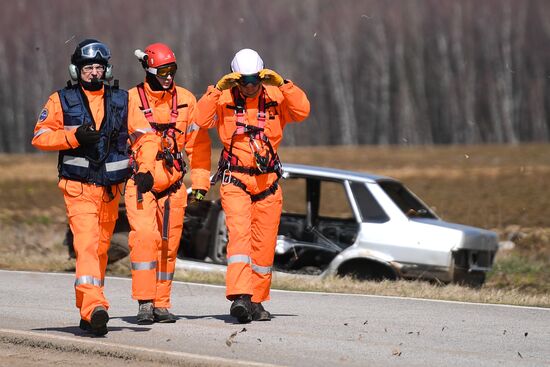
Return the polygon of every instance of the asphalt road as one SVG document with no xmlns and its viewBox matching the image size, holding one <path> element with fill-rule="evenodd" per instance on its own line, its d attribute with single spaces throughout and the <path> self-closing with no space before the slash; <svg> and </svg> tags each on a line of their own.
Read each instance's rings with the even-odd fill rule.
<svg viewBox="0 0 550 367">
<path fill-rule="evenodd" d="M 138 303 L 130 299 L 131 281 L 123 278 L 107 278 L 106 293 L 111 304 L 109 332 L 105 337 L 93 338 L 78 329 L 79 314 L 74 305 L 73 274 L 59 274 L 0 271 L 0 341 L 16 343 L 26 339 L 43 341 L 40 345 L 45 348 L 57 348 L 58 344 L 71 345 L 74 351 L 103 350 L 132 354 L 144 353 L 159 359 L 197 361 L 215 365 L 366 366 L 550 366 L 550 309 L 460 303 L 388 297 L 273 291 L 272 300 L 264 304 L 274 315 L 273 321 L 236 324 L 228 314 L 230 303 L 225 300 L 223 287 L 174 282 L 172 311 L 180 318 L 176 324 L 137 325 L 134 320 Z"/>
</svg>

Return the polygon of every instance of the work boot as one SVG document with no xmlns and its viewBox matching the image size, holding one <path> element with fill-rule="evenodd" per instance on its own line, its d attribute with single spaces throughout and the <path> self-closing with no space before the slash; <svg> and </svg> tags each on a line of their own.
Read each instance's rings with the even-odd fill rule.
<svg viewBox="0 0 550 367">
<path fill-rule="evenodd" d="M 84 331 L 88 331 L 91 330 L 91 326 L 89 322 L 83 319 L 81 319 L 79 324 L 79 328 Z"/>
<path fill-rule="evenodd" d="M 89 327 L 88 331 L 91 331 L 94 335 L 98 336 L 102 336 L 108 333 L 107 324 L 109 320 L 109 316 L 105 307 L 101 306 L 96 306 L 92 312 L 90 322 L 88 323 Z M 82 321 L 87 322 L 85 320 L 81 320 L 81 324 L 82 326 Z"/>
<path fill-rule="evenodd" d="M 234 299 L 232 304 L 230 308 L 230 315 L 236 318 L 239 323 L 248 323 L 252 320 L 251 313 L 252 309 L 251 300 L 251 295 L 238 295 Z"/>
<path fill-rule="evenodd" d="M 160 307 L 159 308 L 155 308 L 153 309 L 154 321 L 160 323 L 175 323 L 176 321 L 176 316 L 169 312 L 170 311 L 166 308 Z"/>
<path fill-rule="evenodd" d="M 139 308 L 137 316 L 137 323 L 140 325 L 149 325 L 153 323 L 154 322 L 153 307 L 153 302 L 150 300 L 139 300 Z"/>
<path fill-rule="evenodd" d="M 252 311 L 251 316 L 253 321 L 270 321 L 272 317 L 270 313 L 266 310 L 264 308 L 262 304 L 253 302 L 251 303 L 252 307 Z"/>
</svg>

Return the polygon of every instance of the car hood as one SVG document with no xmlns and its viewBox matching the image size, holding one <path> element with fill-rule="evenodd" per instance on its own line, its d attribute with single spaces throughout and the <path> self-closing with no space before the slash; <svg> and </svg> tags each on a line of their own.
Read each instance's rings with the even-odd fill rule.
<svg viewBox="0 0 550 367">
<path fill-rule="evenodd" d="M 420 218 L 414 218 L 409 220 L 415 224 L 422 225 L 437 226 L 437 227 L 462 232 L 462 238 L 460 242 L 454 246 L 453 250 L 464 249 L 472 249 L 479 250 L 496 251 L 498 248 L 498 237 L 495 232 L 471 226 L 447 222 L 438 219 Z"/>
</svg>

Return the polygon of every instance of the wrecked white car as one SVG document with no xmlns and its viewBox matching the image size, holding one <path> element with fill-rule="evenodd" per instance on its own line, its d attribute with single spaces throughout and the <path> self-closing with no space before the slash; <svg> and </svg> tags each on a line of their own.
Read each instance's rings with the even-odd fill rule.
<svg viewBox="0 0 550 367">
<path fill-rule="evenodd" d="M 436 279 L 442 282 L 456 282 L 476 286 L 483 284 L 486 273 L 491 269 L 498 246 L 497 234 L 487 230 L 443 221 L 425 204 L 399 181 L 388 177 L 342 170 L 293 164 L 286 164 L 284 168 L 284 180 L 280 181 L 284 192 L 283 209 L 275 254 L 274 268 L 278 271 L 309 274 L 351 276 L 361 279 Z M 225 263 L 227 236 L 224 213 L 217 199 L 188 209 L 180 254 L 221 264 Z"/>
<path fill-rule="evenodd" d="M 313 166 L 286 164 L 281 184 L 283 191 L 283 208 L 275 254 L 274 269 L 284 272 L 325 276 L 331 275 L 348 276 L 366 280 L 397 279 L 431 279 L 446 283 L 454 282 L 475 286 L 483 285 L 486 273 L 491 269 L 498 247 L 497 234 L 487 230 L 443 221 L 424 203 L 396 179 L 371 174 Z M 227 232 L 224 215 L 219 199 L 211 198 L 187 208 L 178 258 L 205 262 L 223 265 L 226 261 Z M 123 206 L 121 206 L 111 250 L 119 249 L 119 256 L 124 256 L 129 228 Z M 209 195 L 217 195 L 219 187 L 213 187 Z"/>
</svg>

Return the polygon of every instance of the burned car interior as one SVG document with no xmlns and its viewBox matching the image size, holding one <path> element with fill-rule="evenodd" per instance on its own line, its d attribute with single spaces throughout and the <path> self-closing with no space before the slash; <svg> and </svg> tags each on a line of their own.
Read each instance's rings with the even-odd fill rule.
<svg viewBox="0 0 550 367">
<path fill-rule="evenodd" d="M 341 182 L 320 180 L 316 178 L 295 176 L 291 176 L 285 180 L 283 192 L 285 196 L 279 231 L 278 243 L 276 253 L 275 265 L 279 270 L 296 271 L 303 271 L 309 273 L 320 273 L 337 254 L 354 243 L 359 232 L 359 224 L 353 213 L 344 186 Z"/>
<path fill-rule="evenodd" d="M 291 175 L 283 181 L 283 210 L 278 232 L 278 238 L 274 264 L 275 269 L 292 272 L 321 273 L 324 269 L 337 254 L 354 243 L 359 231 L 359 223 L 354 214 L 342 182 L 309 177 Z M 225 263 L 225 247 L 227 243 L 224 218 L 219 199 L 214 199 L 195 205 L 190 205 L 187 210 L 179 256 L 185 258 L 203 259 L 217 263 Z M 218 187 L 213 187 L 214 193 L 218 193 Z"/>
</svg>

